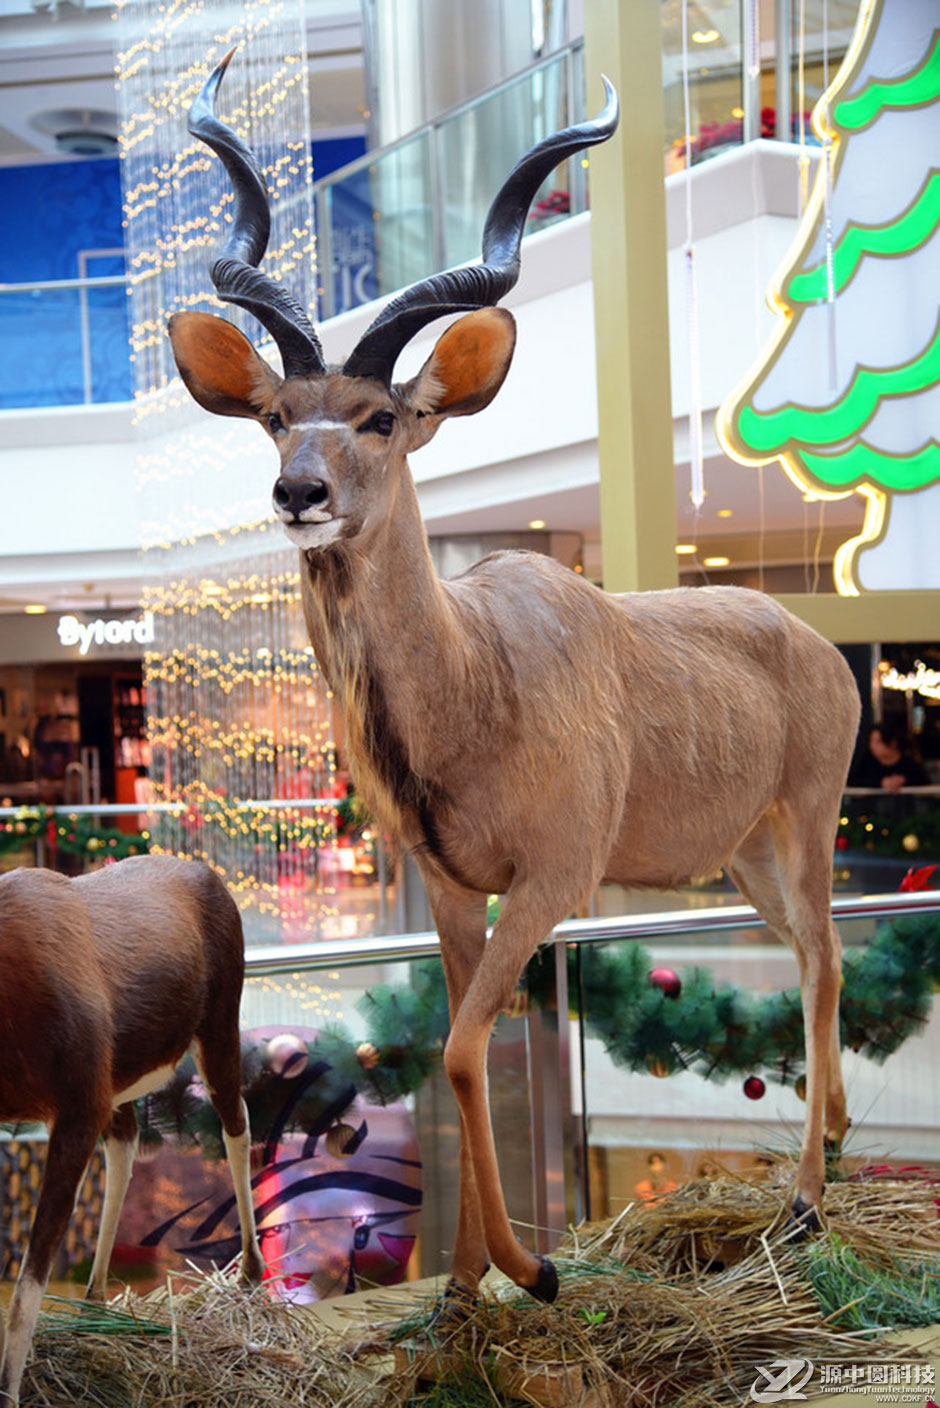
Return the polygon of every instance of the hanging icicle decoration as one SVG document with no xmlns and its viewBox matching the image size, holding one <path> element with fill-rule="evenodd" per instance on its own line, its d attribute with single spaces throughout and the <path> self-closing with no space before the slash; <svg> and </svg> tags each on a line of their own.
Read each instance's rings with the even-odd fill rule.
<svg viewBox="0 0 940 1408">
<path fill-rule="evenodd" d="M 760 70 L 759 10 L 758 0 L 748 0 L 749 25 L 748 30 L 748 51 L 746 57 L 747 76 L 751 79 L 759 78 Z"/>
<path fill-rule="evenodd" d="M 799 192 L 799 212 L 802 217 L 808 201 L 809 185 L 809 156 L 806 139 L 805 104 L 806 100 L 805 87 L 805 0 L 800 0 L 799 14 L 798 63 L 798 105 L 799 145 L 798 168 Z"/>
<path fill-rule="evenodd" d="M 828 105 L 823 115 L 824 137 L 822 159 L 824 163 L 824 228 L 827 317 L 828 367 L 830 390 L 838 390 L 837 348 L 836 341 L 834 259 L 834 244 L 832 224 L 832 194 L 833 184 L 832 167 L 833 145 L 830 132 Z M 823 39 L 823 81 L 824 93 L 829 89 L 828 16 L 828 0 L 823 0 L 822 11 Z"/>
<path fill-rule="evenodd" d="M 702 420 L 702 406 L 695 254 L 692 232 L 692 142 L 689 79 L 688 24 L 687 0 L 682 1 L 682 57 L 686 160 L 685 183 L 686 238 L 684 249 L 686 300 L 687 344 L 689 356 L 689 445 L 691 481 L 690 498 L 696 511 L 701 510 L 705 499 Z"/>
</svg>

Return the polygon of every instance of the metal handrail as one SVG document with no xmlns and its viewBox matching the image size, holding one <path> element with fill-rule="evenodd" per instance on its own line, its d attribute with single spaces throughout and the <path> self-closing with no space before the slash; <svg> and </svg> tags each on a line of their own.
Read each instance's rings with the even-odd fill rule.
<svg viewBox="0 0 940 1408">
<path fill-rule="evenodd" d="M 136 815 L 142 813 L 172 814 L 186 812 L 193 804 L 189 802 L 157 802 L 57 804 L 49 806 L 37 800 L 10 806 L 0 806 L 0 819 L 18 817 L 25 811 L 34 810 L 41 806 L 53 815 L 70 817 L 84 815 Z M 340 799 L 333 797 L 312 798 L 278 798 L 241 801 L 229 804 L 228 810 L 245 811 L 310 810 L 326 807 L 336 807 Z M 0 782 L 0 794 L 4 786 Z"/>
<path fill-rule="evenodd" d="M 0 282 L 0 294 L 40 291 L 59 291 L 72 289 L 80 291 L 101 287 L 127 286 L 133 277 L 129 274 L 101 276 L 55 280 L 43 280 L 27 282 Z"/>
<path fill-rule="evenodd" d="M 246 977 L 261 977 L 287 972 L 314 971 L 436 957 L 440 951 L 439 938 L 435 931 L 349 940 L 324 940 L 302 945 L 249 947 L 246 951 Z M 766 927 L 764 920 L 749 905 L 730 905 L 700 909 L 572 920 L 559 924 L 542 946 L 555 942 L 578 943 L 610 942 L 615 940 L 670 939 L 704 931 L 723 931 L 748 927 Z M 831 908 L 834 920 L 854 920 L 893 917 L 901 913 L 921 913 L 940 912 L 940 891 L 855 897 L 834 897 Z"/>
</svg>

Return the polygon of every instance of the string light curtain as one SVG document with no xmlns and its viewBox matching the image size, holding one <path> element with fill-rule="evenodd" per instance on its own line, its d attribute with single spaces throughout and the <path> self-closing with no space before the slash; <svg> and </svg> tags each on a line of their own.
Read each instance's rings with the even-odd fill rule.
<svg viewBox="0 0 940 1408">
<path fill-rule="evenodd" d="M 232 194 L 220 161 L 187 131 L 187 110 L 211 70 L 232 47 L 237 47 L 220 92 L 219 112 L 252 147 L 263 166 L 272 202 L 272 230 L 264 268 L 316 314 L 316 277 L 303 5 L 264 0 L 224 6 L 215 0 L 119 0 L 117 65 L 138 450 L 136 470 L 143 517 L 145 604 L 155 615 L 155 642 L 145 661 L 153 798 L 178 807 L 153 823 L 156 847 L 207 861 L 225 878 L 244 911 L 249 942 L 332 933 L 336 914 L 334 813 L 331 806 L 301 807 L 300 801 L 334 794 L 335 760 L 329 695 L 306 640 L 299 603 L 296 556 L 271 523 L 270 492 L 277 465 L 255 424 L 209 417 L 195 406 L 176 374 L 166 330 L 167 317 L 180 310 L 222 311 L 278 366 L 278 353 L 252 316 L 214 298 L 207 268 L 231 218 Z"/>
</svg>

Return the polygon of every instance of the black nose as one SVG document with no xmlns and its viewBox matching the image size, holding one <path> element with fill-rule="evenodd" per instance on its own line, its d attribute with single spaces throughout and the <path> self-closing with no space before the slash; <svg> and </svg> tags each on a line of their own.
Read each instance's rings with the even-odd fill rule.
<svg viewBox="0 0 940 1408">
<path fill-rule="evenodd" d="M 303 480 L 292 479 L 281 476 L 276 481 L 273 492 L 274 503 L 280 509 L 291 513 L 295 518 L 301 518 L 304 510 L 319 507 L 326 503 L 329 496 L 328 487 L 324 481 L 318 478 Z"/>
</svg>

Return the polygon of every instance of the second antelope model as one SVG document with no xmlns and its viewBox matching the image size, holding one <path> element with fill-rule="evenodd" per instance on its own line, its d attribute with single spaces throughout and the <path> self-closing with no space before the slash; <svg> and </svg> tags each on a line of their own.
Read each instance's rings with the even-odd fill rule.
<svg viewBox="0 0 940 1408">
<path fill-rule="evenodd" d="M 765 595 L 732 587 L 609 595 L 545 556 L 521 552 L 494 553 L 452 581 L 436 577 L 406 456 L 430 440 L 445 419 L 483 411 L 499 390 L 514 352 L 515 320 L 495 304 L 518 278 L 521 239 L 530 202 L 542 181 L 566 156 L 613 135 L 619 111 L 612 87 L 600 117 L 542 140 L 510 172 L 488 213 L 481 264 L 428 278 L 395 297 L 379 314 L 342 366 L 327 367 L 313 325 L 285 289 L 259 270 L 269 234 L 268 195 L 255 157 L 213 110 L 229 55 L 211 75 L 190 113 L 190 129 L 222 158 L 234 188 L 234 223 L 210 274 L 221 298 L 249 308 L 272 334 L 282 354 L 283 376 L 271 368 L 236 327 L 214 315 L 184 311 L 170 320 L 176 365 L 192 395 L 209 412 L 255 419 L 280 457 L 273 510 L 299 549 L 305 619 L 316 657 L 344 713 L 350 765 L 357 788 L 382 825 L 413 851 L 425 883 L 442 947 L 452 1022 L 444 1060 L 461 1111 L 460 1208 L 446 1307 L 472 1295 L 490 1260 L 533 1295 L 550 1301 L 558 1289 L 553 1265 L 519 1245 L 506 1214 L 488 1108 L 485 1067 L 490 1028 L 536 946 L 602 881 L 663 889 L 726 866 L 742 893 L 798 954 L 807 1044 L 807 1115 L 793 1203 L 795 1215 L 812 1226 L 824 1182 L 824 1136 L 839 1142 L 847 1125 L 837 1026 L 841 945 L 830 915 L 833 846 L 844 782 L 856 735 L 860 700 L 840 652 Z M 407 383 L 392 381 L 398 352 L 430 320 L 456 313 L 421 370 Z M 495 891 L 505 902 L 487 943 L 486 896 Z"/>
</svg>

